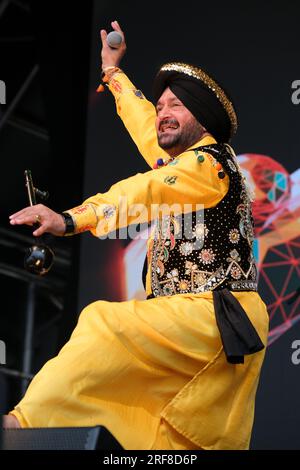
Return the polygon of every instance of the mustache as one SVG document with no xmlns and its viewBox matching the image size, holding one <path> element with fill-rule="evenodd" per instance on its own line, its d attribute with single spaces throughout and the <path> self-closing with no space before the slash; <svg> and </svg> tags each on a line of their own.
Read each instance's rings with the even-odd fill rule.
<svg viewBox="0 0 300 470">
<path fill-rule="evenodd" d="M 161 127 L 165 125 L 175 125 L 179 127 L 179 124 L 177 120 L 172 118 L 173 119 L 166 119 L 161 121 L 159 125 L 159 130 L 161 130 Z"/>
</svg>

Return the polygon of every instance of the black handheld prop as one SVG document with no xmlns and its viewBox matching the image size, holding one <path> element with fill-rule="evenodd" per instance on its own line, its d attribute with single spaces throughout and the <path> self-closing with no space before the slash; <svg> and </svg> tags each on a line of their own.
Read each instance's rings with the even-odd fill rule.
<svg viewBox="0 0 300 470">
<path fill-rule="evenodd" d="M 50 247 L 47 246 L 43 241 L 42 236 L 36 238 L 36 243 L 31 247 L 26 250 L 24 261 L 24 266 L 26 270 L 32 273 L 42 275 L 46 274 L 52 266 L 54 257 L 54 254 Z M 44 200 L 48 199 L 49 195 L 48 191 L 42 191 L 34 187 L 30 170 L 25 170 L 25 180 L 28 194 L 29 202 L 30 206 L 36 205 L 36 199 L 37 195 L 40 199 Z M 36 228 L 40 225 L 37 223 L 33 225 Z"/>
</svg>

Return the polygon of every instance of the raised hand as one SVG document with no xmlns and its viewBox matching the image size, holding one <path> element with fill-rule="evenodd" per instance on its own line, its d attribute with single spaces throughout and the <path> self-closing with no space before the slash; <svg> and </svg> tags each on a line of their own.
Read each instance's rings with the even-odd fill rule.
<svg viewBox="0 0 300 470">
<path fill-rule="evenodd" d="M 104 71 L 106 67 L 119 66 L 120 63 L 126 51 L 126 45 L 125 38 L 124 34 L 119 25 L 117 21 L 112 21 L 111 25 L 114 31 L 116 31 L 121 34 L 123 40 L 121 44 L 117 49 L 111 48 L 108 44 L 106 40 L 107 36 L 107 31 L 103 29 L 100 32 L 102 43 L 101 57 L 102 63 L 102 70 Z"/>
</svg>

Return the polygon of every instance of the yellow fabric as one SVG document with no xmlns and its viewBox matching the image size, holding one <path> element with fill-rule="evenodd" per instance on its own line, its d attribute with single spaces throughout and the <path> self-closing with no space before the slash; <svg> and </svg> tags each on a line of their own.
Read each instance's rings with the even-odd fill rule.
<svg viewBox="0 0 300 470">
<path fill-rule="evenodd" d="M 105 193 L 99 193 L 88 199 L 81 205 L 67 211 L 73 217 L 76 234 L 89 229 L 96 236 L 102 236 L 108 233 L 113 229 L 136 223 L 142 223 L 151 220 L 150 205 L 157 204 L 179 205 L 190 204 L 203 204 L 206 208 L 215 206 L 225 195 L 228 189 L 229 182 L 227 174 L 223 180 L 219 179 L 216 171 L 207 155 L 203 163 L 199 163 L 193 151 L 187 151 L 177 157 L 178 163 L 174 165 L 169 165 L 141 174 L 137 174 L 115 184 Z M 136 144 L 141 154 L 152 168 L 158 158 L 169 159 L 168 154 L 158 146 L 155 128 L 155 122 L 156 112 L 153 104 L 140 95 L 135 94 L 136 88 L 123 72 L 114 74 L 108 85 L 115 98 L 117 111 L 132 138 Z M 189 148 L 194 148 L 201 145 L 208 145 L 216 142 L 213 137 L 207 136 Z M 126 196 L 127 213 L 125 217 L 119 217 L 119 210 L 120 200 Z M 129 214 L 129 207 L 143 203 L 149 210 L 139 214 L 138 209 L 133 213 Z M 108 207 L 115 210 L 114 217 L 105 219 L 104 212 Z M 175 184 L 168 184 L 168 177 L 175 179 Z M 206 153 L 200 152 L 205 157 Z"/>
<path fill-rule="evenodd" d="M 115 99 L 117 112 L 138 148 L 141 154 L 144 158 L 151 168 L 158 158 L 163 158 L 168 159 L 168 155 L 164 150 L 159 147 L 155 130 L 154 123 L 156 115 L 156 111 L 154 106 L 150 101 L 146 100 L 140 91 L 136 94 L 137 89 L 125 74 L 123 72 L 114 74 L 109 84 L 109 88 Z"/>
<path fill-rule="evenodd" d="M 12 412 L 24 427 L 71 426 L 89 426 L 98 424 L 106 426 L 126 449 L 248 449 L 253 420 L 255 397 L 264 351 L 245 357 L 245 364 L 231 365 L 226 360 L 216 322 L 211 291 L 198 295 L 185 294 L 142 301 L 110 302 L 98 301 L 84 309 L 69 342 L 64 346 L 58 356 L 48 362 L 33 380 L 25 396 Z M 229 185 L 228 176 L 220 180 L 208 156 L 200 164 L 191 150 L 179 156 L 177 164 L 136 175 L 112 186 L 108 192 L 88 198 L 82 205 L 69 211 L 74 219 L 77 231 L 91 230 L 96 237 L 108 232 L 110 218 L 104 217 L 106 212 L 118 216 L 119 196 L 128 196 L 127 204 L 142 203 L 149 207 L 154 203 L 202 204 L 206 207 L 213 207 L 225 196 Z M 135 89 L 124 74 L 117 74 L 109 84 L 117 100 L 118 112 L 150 166 L 162 154 L 155 140 L 153 105 L 135 94 Z M 233 293 L 244 308 L 263 342 L 267 343 L 268 317 L 265 305 L 256 292 Z M 216 141 L 206 138 L 194 145 L 206 145 Z M 128 223 L 136 222 L 136 216 L 128 214 Z M 168 176 L 176 177 L 174 184 L 168 184 Z M 123 226 L 116 216 L 117 227 Z M 149 221 L 149 214 L 143 214 L 144 219 Z"/>
<path fill-rule="evenodd" d="M 184 205 L 191 204 L 187 207 L 188 213 L 195 209 L 196 205 L 203 204 L 204 208 L 214 207 L 228 192 L 229 180 L 227 174 L 224 179 L 220 179 L 210 159 L 206 157 L 202 163 L 198 163 L 194 151 L 188 151 L 177 157 L 177 164 L 164 166 L 158 169 L 138 174 L 116 183 L 105 193 L 100 193 L 85 200 L 83 204 L 67 211 L 73 217 L 77 233 L 88 229 L 96 236 L 102 236 L 111 231 L 111 227 L 120 228 L 135 223 L 143 223 L 151 220 L 151 208 L 155 205 L 179 205 L 184 213 Z M 206 145 L 216 142 L 212 137 L 205 137 L 193 146 Z M 108 206 L 116 211 L 114 217 L 106 219 L 104 213 Z M 121 202 L 125 201 L 125 211 L 118 210 Z M 140 212 L 142 208 L 138 204 L 143 204 L 148 210 Z M 173 177 L 175 182 L 170 184 L 167 177 Z M 136 210 L 132 210 L 135 204 Z"/>
<path fill-rule="evenodd" d="M 23 427 L 72 426 L 90 426 L 100 424 L 106 426 L 126 449 L 182 448 L 225 449 L 248 449 L 253 418 L 255 394 L 264 351 L 245 357 L 245 364 L 235 365 L 226 362 L 214 313 L 212 293 L 193 295 L 185 294 L 142 301 L 112 302 L 98 301 L 84 309 L 69 342 L 64 346 L 58 356 L 48 362 L 33 380 L 25 396 L 13 412 Z M 267 339 L 268 319 L 265 306 L 256 292 L 233 293 L 245 309 L 264 343 Z M 182 441 L 172 442 L 172 428 L 175 436 L 182 435 Z M 168 425 L 169 429 L 162 425 L 162 418 Z"/>
</svg>

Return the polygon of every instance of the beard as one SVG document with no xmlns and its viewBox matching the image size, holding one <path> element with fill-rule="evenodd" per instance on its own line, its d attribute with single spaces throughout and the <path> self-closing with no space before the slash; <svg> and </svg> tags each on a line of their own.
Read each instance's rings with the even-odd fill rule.
<svg viewBox="0 0 300 470">
<path fill-rule="evenodd" d="M 201 136 L 206 132 L 204 128 L 195 120 L 191 120 L 186 123 L 183 127 L 178 127 L 177 129 L 167 130 L 164 132 L 158 132 L 157 137 L 159 146 L 173 156 L 182 152 L 201 139 Z"/>
</svg>

